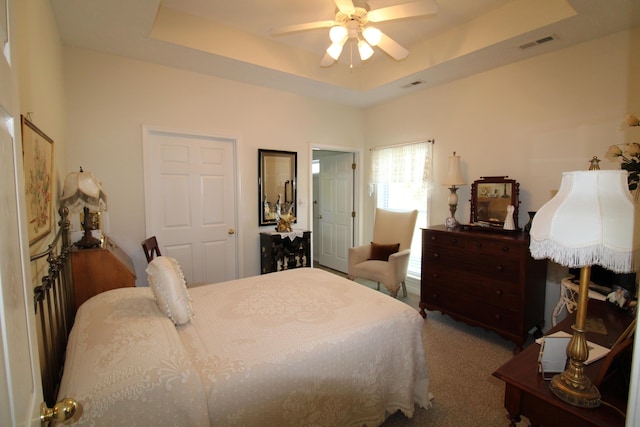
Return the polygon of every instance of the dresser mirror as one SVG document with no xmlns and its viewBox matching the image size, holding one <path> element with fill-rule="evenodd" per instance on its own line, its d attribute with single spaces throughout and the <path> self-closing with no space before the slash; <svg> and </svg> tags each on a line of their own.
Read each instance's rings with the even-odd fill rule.
<svg viewBox="0 0 640 427">
<path fill-rule="evenodd" d="M 519 192 L 519 185 L 516 181 L 505 176 L 496 176 L 494 177 L 481 177 L 481 179 L 474 181 L 471 187 L 471 209 L 470 222 L 473 224 L 484 225 L 503 228 L 508 213 L 506 208 L 510 205 L 514 206 L 513 219 L 516 230 L 519 229 L 518 224 Z"/>
<path fill-rule="evenodd" d="M 259 149 L 258 154 L 259 175 L 258 180 L 259 208 L 259 226 L 277 224 L 279 216 L 290 213 L 295 217 L 296 213 L 297 152 Z"/>
</svg>

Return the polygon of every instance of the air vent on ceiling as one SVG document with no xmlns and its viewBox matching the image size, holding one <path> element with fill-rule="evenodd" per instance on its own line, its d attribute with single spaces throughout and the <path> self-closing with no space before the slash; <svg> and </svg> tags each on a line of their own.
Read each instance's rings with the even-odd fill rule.
<svg viewBox="0 0 640 427">
<path fill-rule="evenodd" d="M 544 37 L 531 42 L 529 42 L 519 46 L 522 50 L 526 49 L 546 43 L 551 41 L 556 40 L 556 36 L 552 35 L 551 35 Z"/>
<path fill-rule="evenodd" d="M 400 86 L 404 89 L 414 87 L 419 85 L 424 84 L 424 81 L 419 80 Z"/>
</svg>

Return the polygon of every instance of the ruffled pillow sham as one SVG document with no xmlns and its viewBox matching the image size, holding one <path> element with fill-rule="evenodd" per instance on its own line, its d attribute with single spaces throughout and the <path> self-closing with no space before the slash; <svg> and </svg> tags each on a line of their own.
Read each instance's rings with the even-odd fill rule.
<svg viewBox="0 0 640 427">
<path fill-rule="evenodd" d="M 171 319 L 176 326 L 190 322 L 194 315 L 191 303 L 183 273 L 177 261 L 173 258 L 165 256 L 160 256 L 153 259 L 149 264 L 146 270 L 149 283 L 159 308 Z"/>
</svg>

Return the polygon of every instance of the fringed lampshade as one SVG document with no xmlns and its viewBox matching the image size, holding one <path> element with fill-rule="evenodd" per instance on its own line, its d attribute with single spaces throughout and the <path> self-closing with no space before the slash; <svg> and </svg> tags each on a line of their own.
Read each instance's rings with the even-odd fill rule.
<svg viewBox="0 0 640 427">
<path fill-rule="evenodd" d="M 81 167 L 79 172 L 75 172 L 69 173 L 66 177 L 61 201 L 62 205 L 67 207 L 72 212 L 78 212 L 84 209 L 84 223 L 83 221 L 84 234 L 83 238 L 74 244 L 81 248 L 89 248 L 98 246 L 101 242 L 92 236 L 89 222 L 89 210 L 98 211 L 107 210 L 107 198 L 102 188 L 100 181 L 90 172 L 84 172 Z"/>
<path fill-rule="evenodd" d="M 555 395 L 567 402 L 579 407 L 594 407 L 600 405 L 600 393 L 584 374 L 584 362 L 588 357 L 587 343 L 584 336 L 591 265 L 598 265 L 618 273 L 633 272 L 639 249 L 639 239 L 634 237 L 634 223 L 638 224 L 639 209 L 627 187 L 627 172 L 619 170 L 594 170 L 588 171 L 564 172 L 558 193 L 535 214 L 530 232 L 530 250 L 533 258 L 540 259 L 547 258 L 563 266 L 581 268 L 578 307 L 573 336 L 567 348 L 570 364 L 564 372 L 554 377 L 550 386 Z"/>
</svg>

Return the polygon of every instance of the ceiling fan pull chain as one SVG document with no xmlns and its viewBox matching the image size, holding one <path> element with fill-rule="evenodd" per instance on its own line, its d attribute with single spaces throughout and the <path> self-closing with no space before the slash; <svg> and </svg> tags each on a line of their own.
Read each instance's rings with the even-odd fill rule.
<svg viewBox="0 0 640 427">
<path fill-rule="evenodd" d="M 353 41 L 351 38 L 350 43 L 350 69 L 353 70 Z"/>
</svg>

